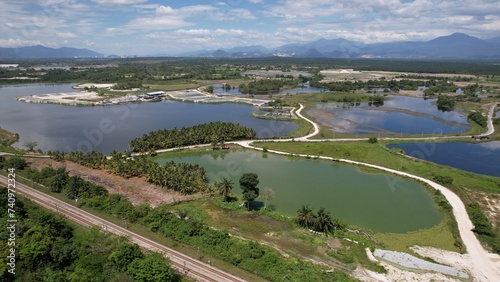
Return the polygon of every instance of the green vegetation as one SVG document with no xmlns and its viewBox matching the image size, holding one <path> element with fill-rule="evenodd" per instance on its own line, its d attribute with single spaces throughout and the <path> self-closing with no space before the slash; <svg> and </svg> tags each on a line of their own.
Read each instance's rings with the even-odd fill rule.
<svg viewBox="0 0 500 282">
<path fill-rule="evenodd" d="M 0 146 L 9 146 L 16 142 L 19 138 L 18 134 L 12 133 L 0 127 Z"/>
<path fill-rule="evenodd" d="M 250 210 L 251 206 L 251 202 L 255 200 L 259 195 L 259 188 L 256 186 L 260 183 L 259 182 L 257 174 L 253 173 L 243 173 L 239 180 L 240 187 L 243 191 L 243 198 L 245 199 L 247 206 L 247 210 Z"/>
<path fill-rule="evenodd" d="M 164 129 L 148 133 L 131 141 L 130 146 L 137 152 L 150 152 L 155 150 L 162 149 L 200 144 L 215 143 L 223 142 L 232 140 L 251 139 L 256 136 L 255 130 L 237 124 L 225 122 L 211 122 L 209 123 L 188 127 L 184 127 L 180 129 L 175 128 L 171 130 Z"/>
<path fill-rule="evenodd" d="M 4 169 L 13 168 L 19 170 L 20 170 L 24 169 L 27 165 L 26 161 L 22 158 L 18 156 L 5 157 L 1 156 L 0 157 L 0 169 Z"/>
<path fill-rule="evenodd" d="M 297 223 L 301 226 L 307 229 L 312 229 L 313 231 L 323 233 L 326 237 L 329 234 L 333 234 L 336 230 L 342 231 L 346 231 L 348 225 L 341 220 L 332 218 L 330 213 L 323 208 L 320 208 L 316 215 L 311 208 L 307 205 L 303 205 L 297 212 Z"/>
<path fill-rule="evenodd" d="M 116 151 L 111 154 L 111 158 L 107 159 L 102 153 L 96 152 L 83 153 L 76 151 L 68 153 L 53 151 L 49 151 L 48 154 L 58 161 L 67 160 L 95 169 L 105 169 L 114 174 L 127 178 L 140 176 L 144 176 L 148 182 L 155 184 L 159 186 L 186 194 L 190 194 L 206 190 L 207 186 L 205 169 L 197 165 L 182 163 L 178 164 L 173 162 L 169 162 L 162 165 L 144 156 L 139 156 L 133 158 Z"/>
<path fill-rule="evenodd" d="M 221 180 L 221 181 L 215 183 L 214 186 L 217 187 L 219 193 L 223 196 L 224 202 L 228 202 L 230 197 L 231 192 L 233 187 L 233 181 L 225 177 L 224 176 Z"/>
<path fill-rule="evenodd" d="M 440 95 L 438 98 L 436 103 L 439 110 L 444 111 L 453 111 L 455 107 L 455 102 L 454 98 L 448 96 Z"/>
<path fill-rule="evenodd" d="M 500 192 L 500 183 L 498 178 L 484 175 L 480 175 L 446 166 L 440 165 L 430 162 L 402 157 L 397 150 L 390 150 L 385 148 L 384 144 L 379 142 L 380 145 L 369 144 L 365 142 L 348 143 L 340 142 L 320 142 L 316 143 L 304 142 L 254 142 L 258 146 L 266 146 L 269 150 L 273 150 L 303 154 L 330 156 L 336 158 L 344 158 L 368 163 L 410 173 L 429 179 L 437 179 L 446 183 L 446 187 L 452 189 L 466 204 L 470 203 L 470 193 L 474 193 L 474 191 L 481 191 L 498 195 Z M 456 239 L 447 243 L 457 242 L 456 245 L 461 246 L 457 236 L 458 233 L 449 227 L 447 232 L 451 232 Z M 427 241 L 429 246 L 436 240 L 432 239 Z M 361 166 L 360 169 L 374 171 Z M 435 200 L 440 206 L 442 201 Z M 457 246 L 451 246 L 446 249 L 455 248 Z M 446 225 L 451 226 L 454 224 L 450 222 Z M 423 149 L 424 150 L 431 149 L 431 146 Z M 480 236 L 483 242 L 488 242 Z"/>
<path fill-rule="evenodd" d="M 123 82 L 119 82 L 115 84 L 112 88 L 112 89 L 117 90 L 127 90 L 137 88 L 142 88 L 143 86 L 141 82 L 137 81 L 127 81 Z"/>
<path fill-rule="evenodd" d="M 481 209 L 480 205 L 476 201 L 466 206 L 469 215 L 474 226 L 473 231 L 477 234 L 481 241 L 487 243 L 491 248 L 494 253 L 500 254 L 500 237 L 495 232 L 492 225 L 486 216 Z"/>
<path fill-rule="evenodd" d="M 238 267 L 252 272 L 272 281 L 279 281 L 291 273 L 298 279 L 302 281 L 354 281 L 344 273 L 337 271 L 330 273 L 325 272 L 325 268 L 309 262 L 304 262 L 294 257 L 284 258 L 273 248 L 259 244 L 254 241 L 249 241 L 229 236 L 227 231 L 210 228 L 207 224 L 200 220 L 179 217 L 171 211 L 171 207 L 167 205 L 161 205 L 155 208 L 150 208 L 145 205 L 134 206 L 124 197 L 117 195 L 110 195 L 101 187 L 98 191 L 104 190 L 104 192 L 94 193 L 92 184 L 77 178 L 73 187 L 63 188 L 62 192 L 72 189 L 80 193 L 85 192 L 85 196 L 79 197 L 78 206 L 86 207 L 128 222 L 136 222 L 148 227 L 152 231 L 172 239 L 176 242 L 198 247 L 204 253 L 227 262 Z M 138 269 L 145 266 L 147 270 L 159 263 L 146 266 L 145 263 L 133 263 L 128 269 L 138 270 L 134 274 L 138 278 L 147 275 L 148 271 Z M 47 168 L 38 173 L 45 175 L 53 169 Z M 31 171 L 30 175 L 37 176 L 37 172 Z M 53 184 L 56 177 L 49 176 Z M 62 174 L 64 170 L 54 172 Z M 40 178 L 41 181 L 50 181 Z"/>
<path fill-rule="evenodd" d="M 487 127 L 487 118 L 483 116 L 480 112 L 472 112 L 467 116 L 468 120 L 472 120 L 473 121 L 477 124 L 484 128 Z"/>
<path fill-rule="evenodd" d="M 298 86 L 300 82 L 296 79 L 293 79 L 293 77 L 289 77 L 288 79 L 261 79 L 250 82 L 247 84 L 243 83 L 238 86 L 239 91 L 244 94 L 264 94 L 275 93 L 279 91 L 284 87 L 289 88 L 294 88 Z"/>
<path fill-rule="evenodd" d="M 0 237 L 4 239 L 0 243 L 1 255 L 5 258 L 11 254 L 11 249 L 15 249 L 15 276 L 8 271 L 12 268 L 6 263 L 0 264 L 0 280 L 5 281 L 133 281 L 180 281 L 180 277 L 171 269 L 168 261 L 159 254 L 149 252 L 143 253 L 137 245 L 129 243 L 125 237 L 118 237 L 99 232 L 99 228 L 86 229 L 74 227 L 66 222 L 62 217 L 46 211 L 22 197 L 16 197 L 15 213 L 16 219 L 15 241 L 8 241 L 10 229 L 4 228 L 0 231 Z M 0 205 L 4 207 L 8 205 L 7 189 L 3 187 L 0 190 Z M 8 218 L 8 213 L 2 213 L 2 221 L 6 222 Z"/>
</svg>

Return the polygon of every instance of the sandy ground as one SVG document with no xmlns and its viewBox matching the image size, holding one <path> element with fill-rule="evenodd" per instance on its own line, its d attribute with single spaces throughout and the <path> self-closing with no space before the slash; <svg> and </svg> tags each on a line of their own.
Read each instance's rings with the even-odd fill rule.
<svg viewBox="0 0 500 282">
<path fill-rule="evenodd" d="M 98 101 L 104 99 L 95 92 L 79 91 L 77 92 L 56 93 L 46 94 L 34 95 L 18 97 L 17 100 L 19 101 L 31 103 L 44 103 L 65 104 L 86 103 L 84 102 Z"/>
<path fill-rule="evenodd" d="M 362 281 L 372 282 L 376 281 L 386 282 L 391 281 L 434 281 L 453 282 L 462 281 L 439 273 L 421 273 L 404 270 L 396 267 L 381 260 L 376 259 L 373 255 L 369 249 L 366 249 L 367 257 L 372 261 L 380 264 L 387 270 L 386 274 L 377 273 L 363 268 L 359 267 L 354 271 L 353 276 L 358 279 Z"/>
<path fill-rule="evenodd" d="M 86 87 L 90 88 L 94 87 L 99 88 L 110 88 L 114 86 L 116 84 L 112 83 L 110 84 L 106 84 L 100 83 L 102 84 L 92 83 L 83 83 L 85 84 L 80 84 L 73 87 L 73 88 L 78 89 L 84 89 Z"/>
<path fill-rule="evenodd" d="M 70 162 L 59 162 L 49 159 L 32 159 L 32 166 L 38 169 L 41 169 L 46 166 L 51 166 L 55 168 L 64 166 L 69 173 L 70 176 L 77 175 L 87 180 L 104 187 L 110 194 L 120 194 L 126 196 L 134 205 L 138 205 L 142 203 L 149 203 L 153 208 L 161 204 L 168 204 L 183 200 L 188 200 L 196 197 L 183 195 L 177 192 L 167 190 L 155 185 L 146 182 L 144 178 L 132 178 L 126 179 L 116 175 L 110 174 L 100 170 L 96 170 Z"/>
</svg>

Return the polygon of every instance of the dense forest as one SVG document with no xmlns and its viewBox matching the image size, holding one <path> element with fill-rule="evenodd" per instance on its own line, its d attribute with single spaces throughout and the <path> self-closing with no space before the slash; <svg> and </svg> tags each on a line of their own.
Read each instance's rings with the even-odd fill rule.
<svg viewBox="0 0 500 282">
<path fill-rule="evenodd" d="M 175 128 L 171 130 L 164 129 L 148 133 L 131 141 L 130 146 L 136 152 L 149 152 L 160 149 L 164 149 L 185 146 L 200 144 L 214 144 L 227 141 L 250 139 L 254 138 L 256 136 L 256 132 L 252 129 L 237 124 L 225 122 L 212 122 L 204 124 L 189 127 L 184 127 L 180 129 Z"/>
<path fill-rule="evenodd" d="M 127 239 L 101 232 L 98 227 L 90 229 L 74 228 L 65 221 L 63 217 L 47 211 L 39 207 L 23 197 L 17 197 L 15 204 L 16 228 L 15 232 L 16 236 L 14 241 L 8 241 L 10 231 L 6 228 L 0 229 L 0 252 L 3 258 L 9 256 L 12 248 L 16 256 L 14 275 L 7 271 L 12 268 L 5 263 L 0 264 L 0 281 L 94 281 L 98 282 L 113 281 L 181 281 L 180 277 L 170 268 L 168 260 L 164 259 L 160 254 L 142 251 L 137 245 L 129 243 Z M 3 187 L 0 190 L 0 203 L 1 207 L 7 207 L 7 189 Z M 2 213 L 2 221 L 7 223 L 8 213 Z"/>
</svg>

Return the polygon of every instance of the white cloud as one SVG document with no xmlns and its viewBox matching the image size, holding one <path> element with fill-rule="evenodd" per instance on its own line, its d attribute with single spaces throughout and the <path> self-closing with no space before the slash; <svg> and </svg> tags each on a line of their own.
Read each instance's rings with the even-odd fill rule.
<svg viewBox="0 0 500 282">
<path fill-rule="evenodd" d="M 144 3 L 148 1 L 149 0 L 93 0 L 91 1 L 100 5 L 122 5 L 139 4 Z"/>
<path fill-rule="evenodd" d="M 228 15 L 228 16 L 233 17 L 234 20 L 253 20 L 258 18 L 253 14 L 253 13 L 246 9 L 236 8 L 237 9 L 233 9 L 229 10 Z"/>
<path fill-rule="evenodd" d="M 74 34 L 75 33 L 67 32 L 59 32 L 55 34 L 57 35 L 56 36 L 60 38 L 75 38 L 80 37 Z"/>
</svg>

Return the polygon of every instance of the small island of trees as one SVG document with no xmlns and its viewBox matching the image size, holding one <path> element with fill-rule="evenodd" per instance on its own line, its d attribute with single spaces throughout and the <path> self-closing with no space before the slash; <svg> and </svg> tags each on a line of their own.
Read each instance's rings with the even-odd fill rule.
<svg viewBox="0 0 500 282">
<path fill-rule="evenodd" d="M 237 124 L 226 122 L 212 122 L 190 127 L 184 127 L 180 129 L 175 128 L 171 130 L 164 129 L 148 133 L 131 141 L 130 146 L 136 152 L 149 152 L 160 149 L 164 149 L 191 145 L 215 143 L 233 140 L 253 139 L 256 135 L 256 132 L 252 129 Z"/>
</svg>

